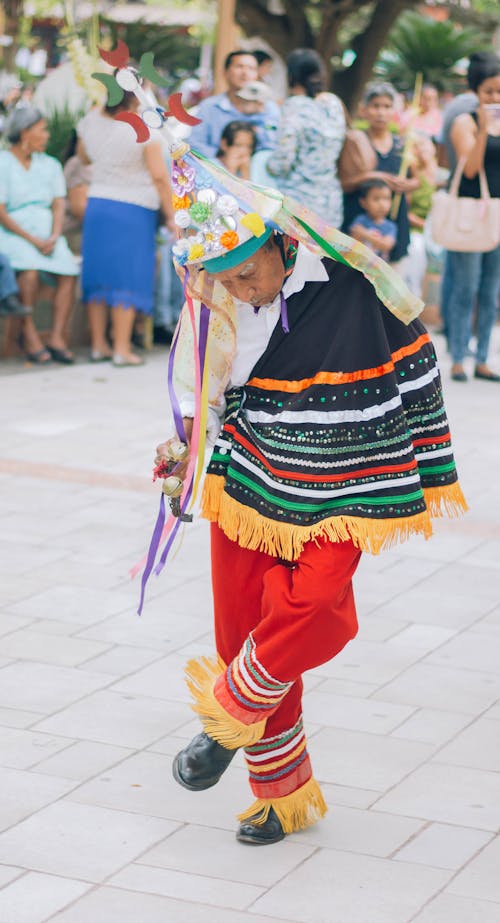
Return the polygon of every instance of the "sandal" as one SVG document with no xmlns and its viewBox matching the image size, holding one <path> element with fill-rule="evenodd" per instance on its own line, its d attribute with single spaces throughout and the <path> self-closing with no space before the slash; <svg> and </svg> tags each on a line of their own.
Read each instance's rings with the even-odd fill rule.
<svg viewBox="0 0 500 923">
<path fill-rule="evenodd" d="M 52 358 L 50 352 L 44 346 L 42 348 L 32 353 L 28 352 L 25 352 L 25 358 L 29 361 L 35 364 L 49 364 Z"/>
<path fill-rule="evenodd" d="M 32 352 L 29 352 L 26 348 L 23 335 L 21 333 L 16 339 L 17 345 L 27 360 L 35 364 L 46 364 L 50 362 L 52 357 L 49 350 L 43 346 L 39 349 Z"/>
<path fill-rule="evenodd" d="M 47 348 L 51 358 L 55 361 L 62 364 L 73 364 L 75 360 L 74 356 L 68 349 L 64 348 L 58 348 L 48 345 Z"/>
<path fill-rule="evenodd" d="M 132 360 L 125 357 L 119 354 L 114 354 L 113 356 L 112 363 L 114 367 L 122 368 L 125 367 L 135 367 L 144 365 L 144 360 L 140 357 L 134 355 Z"/>
</svg>

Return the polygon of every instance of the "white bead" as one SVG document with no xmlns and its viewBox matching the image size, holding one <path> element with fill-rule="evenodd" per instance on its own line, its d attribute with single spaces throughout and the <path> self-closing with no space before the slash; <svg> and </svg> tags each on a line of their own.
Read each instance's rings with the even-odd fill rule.
<svg viewBox="0 0 500 923">
<path fill-rule="evenodd" d="M 135 91 L 138 88 L 139 84 L 135 71 L 129 68 L 122 68 L 116 73 L 115 77 L 116 81 L 121 88 L 126 91 L 131 92 Z"/>
</svg>

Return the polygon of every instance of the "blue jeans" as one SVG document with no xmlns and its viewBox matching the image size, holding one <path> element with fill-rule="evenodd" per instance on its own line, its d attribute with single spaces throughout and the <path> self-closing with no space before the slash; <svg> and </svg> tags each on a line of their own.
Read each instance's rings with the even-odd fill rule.
<svg viewBox="0 0 500 923">
<path fill-rule="evenodd" d="M 484 364 L 487 359 L 491 333 L 496 319 L 500 289 L 500 245 L 495 250 L 485 253 L 472 253 L 449 251 L 448 258 L 452 280 L 452 287 L 448 307 L 449 343 L 453 363 L 462 363 L 467 353 L 467 348 L 476 296 L 477 302 L 476 334 L 477 340 L 477 364 Z"/>
<path fill-rule="evenodd" d="M 0 301 L 12 294 L 18 294 L 18 286 L 16 280 L 15 274 L 7 257 L 0 253 Z"/>
<path fill-rule="evenodd" d="M 441 282 L 440 305 L 440 313 L 443 326 L 447 336 L 449 329 L 449 306 L 453 282 L 451 270 L 451 262 L 448 251 L 444 251 L 444 255 Z"/>
</svg>

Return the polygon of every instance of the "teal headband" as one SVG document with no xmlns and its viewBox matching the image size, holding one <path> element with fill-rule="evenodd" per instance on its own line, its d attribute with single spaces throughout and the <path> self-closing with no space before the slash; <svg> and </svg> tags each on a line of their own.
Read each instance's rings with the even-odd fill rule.
<svg viewBox="0 0 500 923">
<path fill-rule="evenodd" d="M 266 228 L 265 232 L 258 237 L 251 237 L 250 239 L 221 256 L 215 257 L 207 260 L 202 264 L 204 269 L 209 273 L 218 273 L 233 268 L 246 260 L 262 247 L 272 234 L 272 228 Z"/>
</svg>

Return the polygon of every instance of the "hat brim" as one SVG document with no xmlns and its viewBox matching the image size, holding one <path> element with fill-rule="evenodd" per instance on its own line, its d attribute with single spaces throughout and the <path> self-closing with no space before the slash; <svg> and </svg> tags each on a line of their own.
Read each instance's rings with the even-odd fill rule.
<svg viewBox="0 0 500 923">
<path fill-rule="evenodd" d="M 214 257 L 202 262 L 203 267 L 209 274 L 218 273 L 230 269 L 244 262 L 262 247 L 272 234 L 272 228 L 266 228 L 266 231 L 258 237 L 253 237 L 231 250 L 221 256 Z"/>
</svg>

